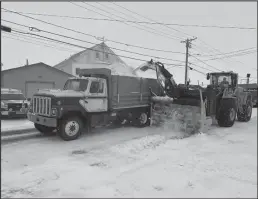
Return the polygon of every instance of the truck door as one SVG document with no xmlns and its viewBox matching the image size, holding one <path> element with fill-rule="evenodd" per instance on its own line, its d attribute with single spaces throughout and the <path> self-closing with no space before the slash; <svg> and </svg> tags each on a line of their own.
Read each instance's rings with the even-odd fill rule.
<svg viewBox="0 0 258 199">
<path fill-rule="evenodd" d="M 92 80 L 90 83 L 88 92 L 85 98 L 85 109 L 89 112 L 104 112 L 108 110 L 108 104 L 107 91 L 107 87 L 106 80 L 104 79 L 100 79 L 96 80 Z"/>
</svg>

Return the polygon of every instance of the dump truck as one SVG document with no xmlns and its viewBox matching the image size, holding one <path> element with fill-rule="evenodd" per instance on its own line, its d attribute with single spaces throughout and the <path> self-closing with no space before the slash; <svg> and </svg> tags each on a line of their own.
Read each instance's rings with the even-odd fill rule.
<svg viewBox="0 0 258 199">
<path fill-rule="evenodd" d="M 161 96 L 163 92 L 156 79 L 152 79 L 129 76 L 112 75 L 110 69 L 102 68 L 95 69 L 81 69 L 77 71 L 79 77 L 69 78 L 65 84 L 63 90 L 52 90 L 48 89 L 40 90 L 31 98 L 31 105 L 28 112 L 28 119 L 33 122 L 37 130 L 44 134 L 50 134 L 56 131 L 61 138 L 67 141 L 77 139 L 85 129 L 90 131 L 92 127 L 103 126 L 114 124 L 119 124 L 128 123 L 134 126 L 143 127 L 150 125 L 151 96 L 150 88 L 154 92 Z"/>
<path fill-rule="evenodd" d="M 209 131 L 208 130 L 211 124 L 217 124 L 222 127 L 230 127 L 234 125 L 236 118 L 240 121 L 247 122 L 251 119 L 252 111 L 252 94 L 248 91 L 238 86 L 238 74 L 231 71 L 227 72 L 216 72 L 207 74 L 207 80 L 210 80 L 210 84 L 204 90 L 200 89 L 192 89 L 187 85 L 177 85 L 171 73 L 165 69 L 164 64 L 151 60 L 140 68 L 143 72 L 149 69 L 156 71 L 158 81 L 167 97 L 160 97 L 154 93 L 152 99 L 152 114 L 151 121 L 152 125 L 160 126 L 164 125 L 167 127 L 185 132 L 185 136 L 195 134 L 193 133 Z"/>
</svg>

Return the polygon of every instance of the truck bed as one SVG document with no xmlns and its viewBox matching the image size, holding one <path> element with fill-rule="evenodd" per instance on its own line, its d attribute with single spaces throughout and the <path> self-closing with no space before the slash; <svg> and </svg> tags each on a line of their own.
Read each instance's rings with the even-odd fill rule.
<svg viewBox="0 0 258 199">
<path fill-rule="evenodd" d="M 118 109 L 136 107 L 146 106 L 150 104 L 150 100 L 151 94 L 149 88 L 151 88 L 153 92 L 160 96 L 162 89 L 156 79 L 143 78 L 139 77 L 126 76 L 114 75 L 111 74 L 111 70 L 106 68 L 97 68 L 95 69 L 80 69 L 76 72 L 82 76 L 92 76 L 99 77 L 107 79 L 108 91 L 109 105 L 109 109 Z"/>
<path fill-rule="evenodd" d="M 114 109 L 126 108 L 135 107 L 146 106 L 150 104 L 150 100 L 151 94 L 149 88 L 151 88 L 153 92 L 158 94 L 162 91 L 159 85 L 155 79 L 152 79 L 136 77 L 120 76 L 115 75 L 113 76 L 112 77 L 112 91 L 110 94 L 111 102 L 110 106 Z"/>
</svg>

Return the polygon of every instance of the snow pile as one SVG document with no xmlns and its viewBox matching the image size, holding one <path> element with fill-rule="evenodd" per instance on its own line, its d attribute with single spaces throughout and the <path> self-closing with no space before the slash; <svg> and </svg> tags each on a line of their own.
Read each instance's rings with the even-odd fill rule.
<svg viewBox="0 0 258 199">
<path fill-rule="evenodd" d="M 116 63 L 109 65 L 108 68 L 111 69 L 111 73 L 114 75 L 129 76 L 133 76 L 133 77 L 137 76 L 133 73 L 133 69 L 129 66 L 121 63 Z"/>
<path fill-rule="evenodd" d="M 157 79 L 156 71 L 149 69 L 145 71 L 143 71 L 138 68 L 134 70 L 134 72 L 136 75 L 136 76 L 144 78 Z"/>
</svg>

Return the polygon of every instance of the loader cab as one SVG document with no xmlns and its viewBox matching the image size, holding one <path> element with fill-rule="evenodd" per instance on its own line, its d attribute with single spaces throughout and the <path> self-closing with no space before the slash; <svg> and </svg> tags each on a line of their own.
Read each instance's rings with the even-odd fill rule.
<svg viewBox="0 0 258 199">
<path fill-rule="evenodd" d="M 228 88 L 234 90 L 237 86 L 238 79 L 238 75 L 236 73 L 230 72 L 222 72 L 220 73 L 208 73 L 207 76 L 207 80 L 210 80 L 210 84 L 209 87 L 212 87 L 217 89 L 221 89 Z"/>
</svg>

